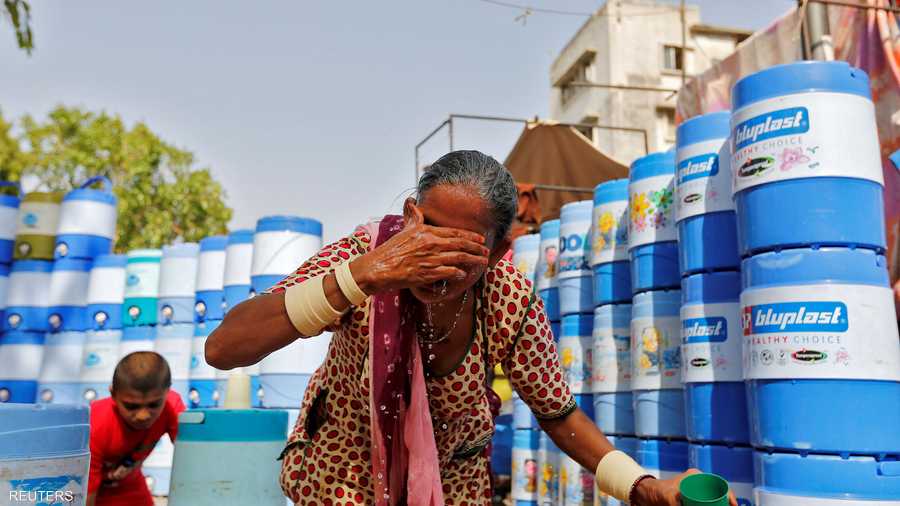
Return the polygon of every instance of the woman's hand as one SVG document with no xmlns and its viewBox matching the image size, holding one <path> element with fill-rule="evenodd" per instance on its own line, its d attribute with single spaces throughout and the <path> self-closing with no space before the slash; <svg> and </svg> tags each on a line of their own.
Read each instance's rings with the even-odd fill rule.
<svg viewBox="0 0 900 506">
<path fill-rule="evenodd" d="M 667 480 L 659 480 L 651 478 L 647 478 L 640 481 L 633 495 L 634 501 L 632 506 L 681 506 L 681 499 L 679 491 L 679 485 L 682 479 L 690 475 L 701 473 L 696 469 L 691 469 L 678 476 Z M 729 491 L 729 506 L 739 506 L 733 492 Z"/>
<path fill-rule="evenodd" d="M 483 267 L 487 265 L 490 251 L 485 245 L 485 237 L 467 230 L 424 225 L 424 217 L 415 206 L 411 206 L 412 216 L 405 228 L 378 247 L 351 262 L 351 271 L 360 288 L 367 294 L 413 287 L 466 276 L 466 267 Z"/>
</svg>

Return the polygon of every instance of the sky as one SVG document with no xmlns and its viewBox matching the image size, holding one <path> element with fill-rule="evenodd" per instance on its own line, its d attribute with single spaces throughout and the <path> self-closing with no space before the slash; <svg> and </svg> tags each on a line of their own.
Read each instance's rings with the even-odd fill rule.
<svg viewBox="0 0 900 506">
<path fill-rule="evenodd" d="M 534 13 L 524 23 L 514 20 L 522 11 L 479 0 L 307 1 L 155 1 L 43 0 L 31 2 L 36 48 L 31 57 L 16 48 L 10 26 L 0 24 L 0 109 L 8 121 L 29 113 L 40 118 L 59 103 L 119 115 L 129 124 L 141 120 L 168 142 L 195 153 L 199 166 L 207 166 L 223 185 L 234 214 L 230 229 L 253 227 L 259 217 L 278 213 L 314 217 L 323 222 L 325 240 L 337 239 L 371 217 L 397 211 L 414 184 L 414 146 L 452 113 L 547 118 L 549 106 L 549 67 L 556 56 L 588 17 Z M 795 0 L 697 0 L 703 22 L 758 30 L 796 4 Z M 454 148 L 479 149 L 503 161 L 521 130 L 521 124 L 457 122 Z M 596 0 L 507 0 L 511 3 L 576 12 L 592 12 L 604 3 Z M 446 130 L 422 147 L 423 164 L 449 151 Z"/>
</svg>

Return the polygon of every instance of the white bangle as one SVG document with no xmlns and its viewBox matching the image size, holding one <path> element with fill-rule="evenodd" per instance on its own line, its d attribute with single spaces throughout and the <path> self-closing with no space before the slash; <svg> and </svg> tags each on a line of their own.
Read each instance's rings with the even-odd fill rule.
<svg viewBox="0 0 900 506">
<path fill-rule="evenodd" d="M 334 271 L 336 280 L 339 287 L 344 296 L 350 301 L 351 305 L 358 306 L 364 302 L 368 296 L 365 292 L 361 290 L 353 277 L 350 267 L 350 262 L 345 262 L 338 265 Z"/>
<path fill-rule="evenodd" d="M 334 309 L 328 301 L 324 291 L 324 276 L 317 276 L 301 283 L 287 288 L 285 292 L 284 301 L 285 309 L 292 324 L 303 336 L 311 337 L 317 335 L 327 326 L 342 316 L 342 313 Z"/>
<path fill-rule="evenodd" d="M 598 488 L 603 492 L 621 501 L 628 502 L 634 485 L 637 481 L 650 474 L 624 452 L 618 450 L 614 450 L 603 457 L 596 468 L 595 477 Z"/>
</svg>

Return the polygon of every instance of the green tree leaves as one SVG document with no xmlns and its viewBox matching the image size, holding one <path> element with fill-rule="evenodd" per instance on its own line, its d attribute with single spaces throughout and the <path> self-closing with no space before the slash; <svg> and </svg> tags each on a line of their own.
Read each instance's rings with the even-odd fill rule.
<svg viewBox="0 0 900 506">
<path fill-rule="evenodd" d="M 194 168 L 194 158 L 191 152 L 177 148 L 161 139 L 143 123 L 138 123 L 129 129 L 118 116 L 84 111 L 78 108 L 60 106 L 51 111 L 44 121 L 26 115 L 19 121 L 20 133 L 15 135 L 9 123 L 0 114 L 0 180 L 18 180 L 33 177 L 40 181 L 40 189 L 68 191 L 93 175 L 103 175 L 112 180 L 118 201 L 118 217 L 116 251 L 121 252 L 136 248 L 161 246 L 177 239 L 196 241 L 206 236 L 224 233 L 233 211 L 224 204 L 225 194 L 220 184 L 214 180 L 208 168 Z"/>
<path fill-rule="evenodd" d="M 7 18 L 12 25 L 14 30 L 18 46 L 29 54 L 34 49 L 33 36 L 31 28 L 31 24 L 30 5 L 24 0 L 3 0 L 3 16 Z"/>
</svg>

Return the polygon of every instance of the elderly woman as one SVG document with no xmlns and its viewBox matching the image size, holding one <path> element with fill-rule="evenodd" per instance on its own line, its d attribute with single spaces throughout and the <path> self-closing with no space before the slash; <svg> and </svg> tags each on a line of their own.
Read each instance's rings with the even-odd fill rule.
<svg viewBox="0 0 900 506">
<path fill-rule="evenodd" d="M 544 306 L 526 279 L 502 257 L 511 245 L 507 235 L 516 212 L 517 194 L 512 176 L 499 162 L 476 151 L 456 151 L 442 157 L 425 171 L 418 183 L 416 199 L 406 199 L 403 216 L 389 216 L 327 246 L 268 292 L 236 306 L 207 341 L 206 354 L 209 364 L 224 369 L 250 365 L 299 338 L 312 338 L 328 327 L 335 332 L 326 359 L 313 376 L 306 391 L 297 423 L 284 451 L 281 482 L 285 494 L 298 504 L 457 505 L 490 505 L 491 491 L 488 445 L 493 432 L 492 404 L 497 400 L 488 386 L 493 365 L 500 364 L 516 390 L 560 449 L 596 474 L 600 490 L 634 505 L 678 505 L 677 479 L 655 480 L 625 454 L 615 450 L 591 420 L 578 409 L 562 375 Z"/>
</svg>

